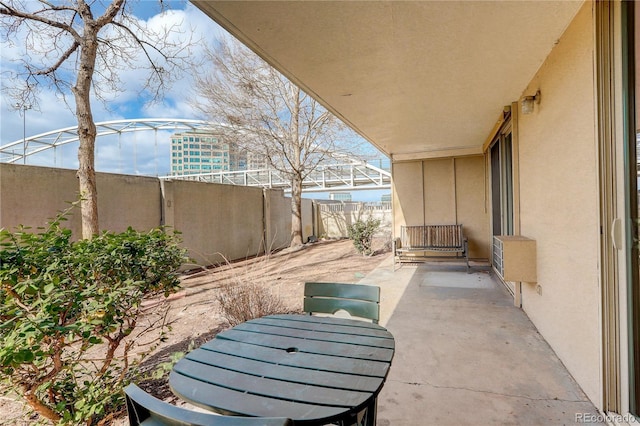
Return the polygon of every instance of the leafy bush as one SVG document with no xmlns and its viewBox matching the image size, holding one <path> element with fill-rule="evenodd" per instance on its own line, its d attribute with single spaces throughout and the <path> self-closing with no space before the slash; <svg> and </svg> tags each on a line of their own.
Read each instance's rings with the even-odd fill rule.
<svg viewBox="0 0 640 426">
<path fill-rule="evenodd" d="M 381 223 L 380 220 L 369 217 L 366 221 L 360 220 L 356 221 L 353 225 L 348 225 L 348 236 L 352 241 L 358 253 L 365 255 L 373 255 L 372 244 L 373 237 L 379 228 Z"/>
<path fill-rule="evenodd" d="M 144 297 L 167 296 L 179 288 L 177 270 L 185 258 L 185 251 L 178 247 L 178 237 L 161 229 L 140 233 L 130 228 L 121 234 L 106 232 L 89 240 L 71 241 L 71 231 L 61 227 L 62 215 L 36 234 L 25 228 L 12 232 L 0 229 L 0 359 L 3 381 L 24 397 L 33 409 L 45 418 L 61 424 L 93 424 L 98 421 L 107 421 L 110 414 L 123 406 L 122 387 L 126 384 L 128 369 L 138 363 L 153 347 L 134 353 L 142 334 L 153 332 L 154 339 L 161 339 L 166 325 L 161 305 L 150 308 L 142 320 L 142 301 Z M 135 338 L 126 339 L 135 331 Z"/>
</svg>

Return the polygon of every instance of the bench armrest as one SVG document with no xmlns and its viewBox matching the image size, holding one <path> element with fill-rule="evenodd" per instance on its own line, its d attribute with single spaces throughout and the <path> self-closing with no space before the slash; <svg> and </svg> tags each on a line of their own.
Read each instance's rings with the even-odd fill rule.
<svg viewBox="0 0 640 426">
<path fill-rule="evenodd" d="M 402 248 L 402 246 L 401 237 L 400 239 L 399 237 L 392 240 L 392 248 L 394 255 L 395 255 L 398 249 Z"/>
</svg>

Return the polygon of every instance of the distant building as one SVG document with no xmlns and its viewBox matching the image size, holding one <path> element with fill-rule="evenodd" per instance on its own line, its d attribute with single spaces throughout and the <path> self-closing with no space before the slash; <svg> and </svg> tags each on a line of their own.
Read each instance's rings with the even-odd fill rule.
<svg viewBox="0 0 640 426">
<path fill-rule="evenodd" d="M 348 202 L 352 201 L 352 197 L 351 193 L 345 192 L 330 192 L 329 195 L 330 200 L 334 200 L 339 201 Z"/>
<path fill-rule="evenodd" d="M 246 164 L 246 170 L 260 170 L 269 169 L 270 165 L 265 157 L 261 155 L 255 153 L 247 152 L 245 156 Z"/>
<path fill-rule="evenodd" d="M 225 143 L 221 136 L 209 131 L 192 131 L 173 134 L 171 138 L 171 175 L 182 175 L 243 170 L 247 170 L 247 154 L 237 153 L 229 143 Z"/>
<path fill-rule="evenodd" d="M 383 194 L 381 197 L 381 202 L 391 202 L 392 200 L 390 192 L 389 194 Z"/>
</svg>

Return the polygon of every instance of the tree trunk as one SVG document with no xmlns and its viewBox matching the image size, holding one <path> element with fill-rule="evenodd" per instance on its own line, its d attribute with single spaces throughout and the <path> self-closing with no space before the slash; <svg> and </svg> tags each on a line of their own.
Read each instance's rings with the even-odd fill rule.
<svg viewBox="0 0 640 426">
<path fill-rule="evenodd" d="M 302 172 L 303 168 L 301 143 L 299 131 L 300 121 L 300 99 L 301 91 L 296 85 L 291 86 L 292 92 L 292 103 L 290 129 L 291 144 L 293 148 L 292 163 L 293 172 L 291 193 L 292 195 L 292 219 L 291 246 L 303 245 L 302 228 Z"/>
<path fill-rule="evenodd" d="M 79 163 L 77 175 L 81 200 L 82 234 L 83 239 L 90 239 L 99 232 L 96 179 L 95 172 L 95 150 L 96 128 L 92 114 L 90 99 L 91 84 L 95 66 L 97 47 L 97 33 L 95 30 L 91 37 L 86 33 L 80 49 L 80 63 L 75 86 L 71 88 L 75 98 L 79 141 L 78 157 Z"/>
<path fill-rule="evenodd" d="M 298 174 L 294 174 L 292 181 L 292 213 L 291 236 L 291 247 L 297 246 L 303 244 L 302 227 L 302 177 Z"/>
</svg>

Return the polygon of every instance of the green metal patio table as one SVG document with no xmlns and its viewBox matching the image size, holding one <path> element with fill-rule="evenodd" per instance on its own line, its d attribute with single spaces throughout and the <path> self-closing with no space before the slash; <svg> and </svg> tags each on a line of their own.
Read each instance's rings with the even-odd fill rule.
<svg viewBox="0 0 640 426">
<path fill-rule="evenodd" d="M 330 423 L 375 425 L 377 397 L 383 386 L 393 359 L 395 344 L 392 334 L 382 326 L 359 320 L 305 315 L 274 315 L 248 321 L 222 333 L 188 354 L 173 367 L 168 383 L 175 394 L 193 404 L 222 414 L 247 416 L 291 418 L 296 425 L 320 425 Z"/>
</svg>

